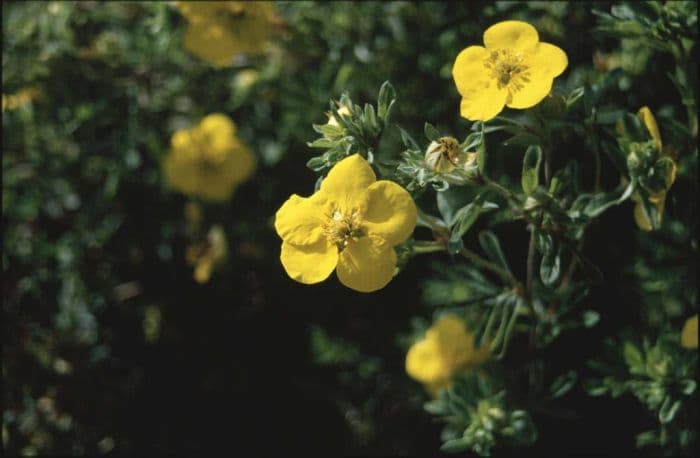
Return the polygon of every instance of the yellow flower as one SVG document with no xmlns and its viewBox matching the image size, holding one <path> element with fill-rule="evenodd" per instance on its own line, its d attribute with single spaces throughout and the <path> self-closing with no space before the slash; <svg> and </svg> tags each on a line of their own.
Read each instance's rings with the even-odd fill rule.
<svg viewBox="0 0 700 458">
<path fill-rule="evenodd" d="M 180 12 L 189 21 L 189 25 L 185 33 L 184 42 L 186 48 L 195 55 L 217 67 L 223 67 L 231 65 L 233 57 L 237 54 L 256 54 L 263 51 L 270 29 L 270 24 L 273 18 L 273 10 L 270 2 L 218 1 L 180 1 L 175 3 Z"/>
<path fill-rule="evenodd" d="M 236 186 L 251 176 L 255 168 L 255 158 L 245 145 L 236 136 L 236 127 L 232 120 L 223 114 L 212 114 L 207 116 L 195 127 L 178 131 L 171 137 L 171 149 L 163 163 L 163 170 L 166 179 L 172 187 L 187 195 L 197 196 L 207 200 L 220 201 L 230 198 Z"/>
<path fill-rule="evenodd" d="M 405 366 L 407 374 L 412 378 L 424 384 L 426 390 L 434 396 L 449 385 L 453 376 L 459 373 L 468 371 L 480 365 L 488 359 L 489 353 L 487 345 L 477 349 L 474 345 L 474 337 L 466 327 L 465 323 L 455 315 L 446 315 L 437 320 L 427 331 L 424 338 L 411 346 L 406 356 Z"/>
<path fill-rule="evenodd" d="M 460 110 L 462 116 L 472 121 L 485 121 L 491 119 L 500 113 L 504 106 L 519 109 L 529 108 L 537 104 L 549 94 L 554 79 L 564 71 L 568 64 L 567 56 L 560 48 L 548 43 L 540 42 L 537 30 L 529 24 L 521 21 L 504 21 L 489 27 L 484 33 L 483 38 L 485 46 L 470 46 L 461 51 L 455 61 L 452 72 L 455 83 L 462 98 Z"/>
<path fill-rule="evenodd" d="M 36 88 L 30 87 L 26 87 L 13 94 L 2 94 L 2 111 L 11 111 L 30 103 L 39 97 L 40 91 Z"/>
<path fill-rule="evenodd" d="M 276 231 L 283 240 L 280 259 L 288 275 L 294 280 L 307 284 L 314 284 L 325 280 L 335 269 L 340 282 L 352 289 L 363 292 L 371 292 L 382 288 L 392 279 L 397 262 L 397 256 L 393 247 L 409 238 L 416 224 L 417 212 L 414 202 L 406 190 L 391 181 L 377 180 L 373 170 L 364 158 L 356 154 L 344 159 L 335 165 L 322 182 L 319 190 L 307 199 L 294 194 L 277 211 L 275 221 Z"/>
<path fill-rule="evenodd" d="M 681 345 L 685 348 L 694 349 L 698 349 L 698 316 L 697 314 L 687 320 L 684 325 L 681 336 Z"/>
<path fill-rule="evenodd" d="M 228 247 L 224 231 L 219 225 L 214 225 L 208 233 L 206 241 L 188 246 L 186 250 L 186 259 L 189 265 L 195 266 L 194 275 L 194 279 L 199 283 L 205 283 L 209 281 L 213 269 L 222 262 L 226 258 Z"/>
<path fill-rule="evenodd" d="M 671 166 L 666 170 L 665 183 L 665 190 L 649 195 L 649 202 L 655 206 L 659 226 L 661 223 L 665 204 L 666 194 L 676 179 L 677 169 L 676 163 L 671 159 Z M 664 149 L 657 123 L 651 111 L 647 106 L 643 106 L 639 110 L 637 114 L 647 129 L 655 144 L 658 152 L 661 157 L 671 157 Z M 642 197 L 639 193 L 635 193 L 632 198 L 636 202 L 634 210 L 634 215 L 635 221 L 639 228 L 645 231 L 652 231 L 653 227 L 650 216 L 648 215 L 642 202 Z"/>
</svg>

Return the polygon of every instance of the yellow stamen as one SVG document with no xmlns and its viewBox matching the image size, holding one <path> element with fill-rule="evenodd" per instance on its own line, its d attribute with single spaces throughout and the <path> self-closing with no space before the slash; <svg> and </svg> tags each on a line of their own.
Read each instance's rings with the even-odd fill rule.
<svg viewBox="0 0 700 458">
<path fill-rule="evenodd" d="M 364 235 L 361 225 L 361 220 L 359 212 L 357 209 L 344 213 L 337 208 L 327 215 L 326 221 L 323 225 L 323 229 L 324 233 L 330 242 L 334 243 L 341 252 L 352 241 L 356 241 L 360 236 Z"/>
<path fill-rule="evenodd" d="M 496 49 L 491 52 L 488 58 L 484 61 L 484 66 L 492 72 L 492 76 L 497 82 L 498 89 L 508 88 L 511 92 L 515 92 L 523 88 L 525 83 L 529 82 L 530 74 L 527 67 L 524 63 L 524 57 L 522 53 L 514 52 L 509 49 Z"/>
</svg>

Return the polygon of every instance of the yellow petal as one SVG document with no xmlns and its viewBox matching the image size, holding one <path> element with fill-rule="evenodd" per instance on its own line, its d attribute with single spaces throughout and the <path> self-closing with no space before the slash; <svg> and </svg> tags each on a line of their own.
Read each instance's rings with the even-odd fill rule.
<svg viewBox="0 0 700 458">
<path fill-rule="evenodd" d="M 233 56 L 240 51 L 236 41 L 230 32 L 221 24 L 214 22 L 204 22 L 202 23 L 191 23 L 186 30 L 184 40 L 184 46 L 193 54 L 217 67 L 223 67 L 231 64 Z"/>
<path fill-rule="evenodd" d="M 441 384 L 445 382 L 449 375 L 442 361 L 438 345 L 435 340 L 422 339 L 411 346 L 407 352 L 405 364 L 405 370 L 410 377 L 424 384 Z"/>
<path fill-rule="evenodd" d="M 242 143 L 235 138 L 233 141 L 233 150 L 229 151 L 223 164 L 227 171 L 230 180 L 236 184 L 238 184 L 248 179 L 253 173 L 256 167 L 256 158 L 248 148 Z"/>
<path fill-rule="evenodd" d="M 686 348 L 693 349 L 698 349 L 698 314 L 688 319 L 684 324 L 681 336 L 681 345 Z"/>
<path fill-rule="evenodd" d="M 380 237 L 390 245 L 394 246 L 404 241 L 410 237 L 415 227 L 417 219 L 417 211 L 413 200 L 408 192 L 396 183 L 385 180 L 379 180 L 368 187 L 368 198 L 364 216 L 363 225 L 370 234 Z"/>
<path fill-rule="evenodd" d="M 501 112 L 505 105 L 509 92 L 505 89 L 498 89 L 495 80 L 483 80 L 475 85 L 463 94 L 460 106 L 460 112 L 461 116 L 471 121 L 486 121 L 492 119 Z"/>
<path fill-rule="evenodd" d="M 198 185 L 198 181 L 196 173 L 189 161 L 184 160 L 183 151 L 179 150 L 173 150 L 164 159 L 162 165 L 164 176 L 169 185 L 175 189 L 185 194 L 192 194 L 196 193 Z"/>
<path fill-rule="evenodd" d="M 209 141 L 215 144 L 220 143 L 232 140 L 236 132 L 236 127 L 234 122 L 226 115 L 219 113 L 213 113 L 203 118 L 199 124 L 199 129 L 208 137 Z"/>
<path fill-rule="evenodd" d="M 651 136 L 655 142 L 658 149 L 659 153 L 661 153 L 663 149 L 662 141 L 656 120 L 651 111 L 647 106 L 642 106 L 639 110 L 637 114 L 642 121 L 646 127 Z"/>
<path fill-rule="evenodd" d="M 489 72 L 484 63 L 490 53 L 485 48 L 480 46 L 469 46 L 459 53 L 454 63 L 452 73 L 458 91 L 461 95 L 474 89 L 474 85 L 484 80 L 487 76 Z"/>
<path fill-rule="evenodd" d="M 208 282 L 211 276 L 212 266 L 212 262 L 208 259 L 204 259 L 197 263 L 194 273 L 194 279 L 200 284 Z"/>
<path fill-rule="evenodd" d="M 309 245 L 317 243 L 323 236 L 322 226 L 324 222 L 324 216 L 325 212 L 323 195 L 322 197 L 317 193 L 309 198 L 304 198 L 294 194 L 282 205 L 276 213 L 274 225 L 278 234 L 283 240 L 296 245 Z"/>
<path fill-rule="evenodd" d="M 280 259 L 285 270 L 292 279 L 305 284 L 313 284 L 318 283 L 326 279 L 333 271 L 338 261 L 338 252 L 336 247 L 328 242 L 325 238 L 320 238 L 316 243 L 300 246 L 294 245 L 287 242 L 282 243 Z"/>
<path fill-rule="evenodd" d="M 363 157 L 358 154 L 354 154 L 340 161 L 331 169 L 326 178 L 322 181 L 320 189 L 321 192 L 338 197 L 342 197 L 348 195 L 353 195 L 366 190 L 370 185 L 376 181 L 376 177 L 370 165 Z"/>
<path fill-rule="evenodd" d="M 536 52 L 526 58 L 528 82 L 523 83 L 523 87 L 510 93 L 511 97 L 507 104 L 508 107 L 519 109 L 523 109 L 531 107 L 539 103 L 550 93 L 553 82 L 553 78 L 559 75 L 564 71 L 568 64 L 568 60 L 566 54 L 559 48 L 548 43 L 539 43 Z"/>
<path fill-rule="evenodd" d="M 483 37 L 486 48 L 493 49 L 499 48 L 520 51 L 530 51 L 535 48 L 539 40 L 538 32 L 533 26 L 525 22 L 512 20 L 500 22 L 488 28 L 484 33 Z"/>
<path fill-rule="evenodd" d="M 383 288 L 392 279 L 396 265 L 397 259 L 394 249 L 380 239 L 369 236 L 364 236 L 349 244 L 340 254 L 337 269 L 337 275 L 341 283 L 354 290 L 362 292 L 371 292 Z"/>
<path fill-rule="evenodd" d="M 643 206 L 641 202 L 636 202 L 634 210 L 634 218 L 637 225 L 640 229 L 647 232 L 653 229 L 649 218 L 645 211 Z"/>
</svg>

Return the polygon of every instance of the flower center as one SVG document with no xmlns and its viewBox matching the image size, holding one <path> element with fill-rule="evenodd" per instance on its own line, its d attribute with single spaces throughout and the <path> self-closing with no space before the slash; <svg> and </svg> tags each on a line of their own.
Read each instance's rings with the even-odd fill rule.
<svg viewBox="0 0 700 458">
<path fill-rule="evenodd" d="M 356 208 L 349 212 L 343 212 L 339 209 L 335 209 L 327 216 L 326 221 L 323 225 L 323 231 L 327 238 L 338 247 L 341 252 L 351 241 L 355 241 L 365 233 L 361 228 L 361 221 L 359 212 Z"/>
<path fill-rule="evenodd" d="M 530 74 L 527 67 L 524 63 L 524 57 L 522 53 L 516 52 L 510 49 L 498 48 L 500 49 L 493 50 L 485 61 L 484 66 L 491 71 L 492 76 L 497 82 L 498 89 L 508 88 L 512 93 L 523 88 L 525 83 L 529 82 Z"/>
</svg>

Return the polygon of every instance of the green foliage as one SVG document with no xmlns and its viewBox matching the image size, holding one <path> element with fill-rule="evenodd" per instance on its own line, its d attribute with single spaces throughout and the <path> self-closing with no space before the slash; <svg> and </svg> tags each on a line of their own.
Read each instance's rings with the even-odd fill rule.
<svg viewBox="0 0 700 458">
<path fill-rule="evenodd" d="M 588 380 L 586 386 L 588 393 L 593 396 L 607 395 L 618 397 L 630 392 L 658 419 L 658 429 L 637 434 L 637 443 L 638 447 L 657 447 L 667 456 L 673 456 L 686 450 L 696 437 L 696 430 L 687 427 L 688 420 L 696 414 L 692 407 L 697 401 L 697 352 L 681 348 L 679 334 L 666 332 L 659 336 L 653 345 L 645 339 L 641 346 L 628 339 L 621 344 L 610 338 L 606 343 L 606 358 L 591 361 L 590 366 L 606 376 Z M 621 371 L 621 366 L 627 370 Z"/>
<path fill-rule="evenodd" d="M 626 448 L 627 432 L 646 453 L 683 456 L 697 452 L 697 351 L 679 347 L 678 329 L 697 309 L 698 228 L 697 197 L 697 2 L 602 2 L 278 2 L 272 42 L 263 56 L 238 56 L 231 67 L 214 70 L 182 47 L 186 23 L 171 2 L 3 2 L 3 95 L 36 92 L 31 101 L 3 111 L 3 449 L 9 454 L 195 454 L 216 449 L 214 436 L 256 439 L 259 453 L 271 432 L 308 430 L 318 443 L 334 428 L 350 431 L 347 450 L 336 443 L 323 454 L 386 455 L 433 455 L 441 442 L 443 451 L 489 455 L 566 454 L 578 446 L 595 455 L 591 438 L 610 410 L 623 409 L 630 428 L 598 440 L 623 457 L 639 452 Z M 376 296 L 356 296 L 334 285 L 300 287 L 282 276 L 272 214 L 291 193 L 306 195 L 337 162 L 355 152 L 370 160 L 379 177 L 401 183 L 416 201 L 419 222 L 413 238 L 397 247 L 397 277 Z M 537 28 L 542 39 L 566 50 L 570 65 L 541 104 L 527 110 L 506 110 L 491 121 L 469 123 L 459 116 L 459 96 L 451 76 L 455 56 L 468 45 L 478 44 L 487 26 L 508 19 L 526 20 Z M 227 202 L 202 205 L 201 229 L 182 215 L 186 200 L 165 185 L 160 166 L 174 132 L 215 111 L 229 115 L 258 160 L 258 174 Z M 490 348 L 491 361 L 454 381 L 422 410 L 427 395 L 405 375 L 405 352 L 446 311 L 464 317 L 479 346 Z M 200 232 L 215 223 L 223 226 L 232 253 L 207 285 L 195 284 L 185 253 Z M 342 425 L 298 426 L 298 411 L 327 401 Z M 439 168 L 426 157 L 445 139 L 455 139 L 459 166 Z M 203 399 L 246 423 L 221 426 L 205 410 L 185 409 Z M 657 119 L 665 148 L 660 152 L 636 111 L 649 105 Z M 639 202 L 654 230 L 646 233 L 635 226 L 632 207 Z M 610 398 L 626 398 L 650 413 L 638 422 L 637 411 Z M 585 412 L 590 395 L 606 400 L 603 411 Z M 663 218 L 650 198 L 666 192 Z M 556 442 L 564 431 L 579 440 L 571 445 Z M 435 418 L 445 425 L 441 436 L 430 427 Z M 571 434 L 572 420 L 586 429 Z M 285 450 L 295 441 L 276 441 Z"/>
<path fill-rule="evenodd" d="M 516 446 L 530 444 L 537 439 L 537 429 L 526 411 L 513 409 L 507 401 L 507 394 L 489 379 L 478 374 L 456 379 L 449 389 L 443 391 L 440 398 L 425 404 L 425 410 L 441 418 L 446 423 L 441 436 L 443 441 L 442 450 L 454 453 L 471 450 L 482 456 L 490 456 L 493 447 L 497 444 L 502 443 Z"/>
</svg>

